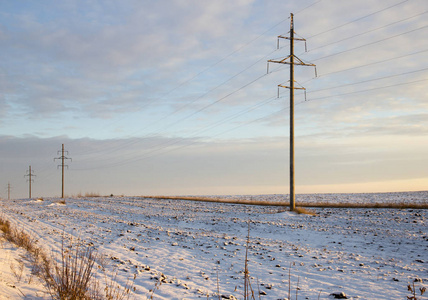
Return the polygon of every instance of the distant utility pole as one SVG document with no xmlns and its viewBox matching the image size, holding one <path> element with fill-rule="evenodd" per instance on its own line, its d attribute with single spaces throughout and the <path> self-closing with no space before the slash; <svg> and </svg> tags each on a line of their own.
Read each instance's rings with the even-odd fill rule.
<svg viewBox="0 0 428 300">
<path fill-rule="evenodd" d="M 9 182 L 7 186 L 8 196 L 8 200 L 10 200 L 10 196 L 11 186 Z"/>
<path fill-rule="evenodd" d="M 278 60 L 268 60 L 268 63 L 271 62 L 275 63 L 288 64 L 290 65 L 290 86 L 278 85 L 278 90 L 280 86 L 281 87 L 290 89 L 290 210 L 295 210 L 295 182 L 294 159 L 294 94 L 294 89 L 305 89 L 302 87 L 295 87 L 294 84 L 295 83 L 294 76 L 294 65 L 311 66 L 315 67 L 315 77 L 316 75 L 316 67 L 314 64 L 306 63 L 294 55 L 294 40 L 305 41 L 307 40 L 300 38 L 295 38 L 293 14 L 291 14 L 290 29 L 290 37 L 282 36 L 278 36 L 278 49 L 279 47 L 279 38 L 290 40 L 290 55 L 284 59 Z"/>
<path fill-rule="evenodd" d="M 23 176 L 25 177 L 29 177 L 27 181 L 29 182 L 29 196 L 30 200 L 32 198 L 31 196 L 31 192 L 32 188 L 31 187 L 31 183 L 35 181 L 31 178 L 34 176 L 35 176 L 31 168 L 31 166 L 29 166 L 29 170 L 27 170 L 27 174 Z"/>
<path fill-rule="evenodd" d="M 61 159 L 61 163 L 62 164 L 57 166 L 60 167 L 61 165 L 62 170 L 62 189 L 61 198 L 64 198 L 64 168 L 67 167 L 68 169 L 68 165 L 65 165 L 64 163 L 66 159 L 68 159 L 72 160 L 71 158 L 65 157 L 64 153 L 66 152 L 68 156 L 68 151 L 65 151 L 64 148 L 64 144 L 62 144 L 62 150 L 59 150 L 58 153 L 59 155 L 61 152 L 61 156 L 57 158 L 54 158 L 54 162 L 57 159 Z"/>
</svg>

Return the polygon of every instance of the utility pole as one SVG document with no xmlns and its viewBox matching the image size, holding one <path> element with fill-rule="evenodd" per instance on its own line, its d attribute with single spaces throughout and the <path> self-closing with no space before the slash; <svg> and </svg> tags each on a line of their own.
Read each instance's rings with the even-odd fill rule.
<svg viewBox="0 0 428 300">
<path fill-rule="evenodd" d="M 35 176 L 31 168 L 31 166 L 29 166 L 29 170 L 28 170 L 26 175 L 23 176 L 26 177 L 28 176 L 30 178 L 27 180 L 29 183 L 29 197 L 31 200 L 31 193 L 32 189 L 31 187 L 31 183 L 35 181 L 32 178 L 32 176 Z"/>
<path fill-rule="evenodd" d="M 278 36 L 278 49 L 279 47 L 279 38 L 290 40 L 290 55 L 284 59 L 278 60 L 268 60 L 268 63 L 271 62 L 275 63 L 288 64 L 290 65 L 290 86 L 285 86 L 280 84 L 278 87 L 289 88 L 290 90 L 290 210 L 295 210 L 295 167 L 294 160 L 295 162 L 294 145 L 294 89 L 303 89 L 305 88 L 295 87 L 294 72 L 294 65 L 311 66 L 315 67 L 315 77 L 316 75 L 316 67 L 314 64 L 306 63 L 294 55 L 294 40 L 305 41 L 307 40 L 300 38 L 295 38 L 293 14 L 291 14 L 290 19 L 290 36 Z"/>
<path fill-rule="evenodd" d="M 68 169 L 68 165 L 65 165 L 64 163 L 66 159 L 68 159 L 72 160 L 71 158 L 65 157 L 64 153 L 66 152 L 68 156 L 68 151 L 65 151 L 64 148 L 64 144 L 62 144 L 62 150 L 59 150 L 58 153 L 59 155 L 61 152 L 61 156 L 57 158 L 54 158 L 54 162 L 57 159 L 61 159 L 61 163 L 62 164 L 57 166 L 60 167 L 61 165 L 62 170 L 62 189 L 61 198 L 64 198 L 64 168 L 67 167 Z"/>
<path fill-rule="evenodd" d="M 10 195 L 11 187 L 9 182 L 7 186 L 8 194 L 8 200 L 10 200 Z"/>
</svg>

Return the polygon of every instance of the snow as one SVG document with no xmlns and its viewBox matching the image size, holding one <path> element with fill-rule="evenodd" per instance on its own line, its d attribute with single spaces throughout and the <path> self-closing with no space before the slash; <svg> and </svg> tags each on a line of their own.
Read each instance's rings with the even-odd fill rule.
<svg viewBox="0 0 428 300">
<path fill-rule="evenodd" d="M 1 213 L 16 226 L 23 229 L 33 237 L 48 251 L 60 251 L 62 239 L 82 242 L 95 248 L 110 261 L 108 268 L 122 287 L 136 275 L 134 299 L 147 299 L 150 295 L 149 290 L 156 288 L 153 299 L 218 299 L 217 290 L 224 296 L 232 295 L 243 300 L 244 271 L 247 233 L 250 222 L 250 240 L 248 250 L 248 265 L 253 291 L 265 294 L 261 299 L 287 299 L 290 284 L 292 299 L 304 299 L 334 299 L 330 294 L 343 292 L 351 299 L 404 299 L 408 296 L 407 285 L 415 281 L 417 286 L 424 286 L 428 279 L 428 256 L 427 211 L 412 209 L 313 209 L 317 216 L 299 215 L 285 211 L 278 207 L 257 206 L 176 200 L 145 199 L 137 197 L 98 197 L 92 198 L 65 199 L 66 205 L 58 205 L 60 199 L 47 199 L 40 201 L 25 199 L 0 201 Z M 20 284 L 19 289 L 31 299 L 48 299 L 47 295 L 42 296 L 43 287 L 33 279 L 30 286 L 27 279 L 18 280 L 11 272 L 10 264 L 22 255 L 22 251 L 3 241 L 0 250 L 1 255 L 0 266 L 0 295 L 9 299 L 23 299 L 22 294 L 9 286 Z M 297 200 L 339 202 L 397 202 L 428 203 L 428 192 L 409 192 L 407 193 L 298 195 Z M 251 196 L 255 200 L 284 201 L 283 195 Z M 29 269 L 24 271 L 23 279 L 31 275 Z"/>
<path fill-rule="evenodd" d="M 45 292 L 45 290 L 38 278 L 31 273 L 31 266 L 28 260 L 25 250 L 17 248 L 12 244 L 6 241 L 2 238 L 0 238 L 0 296 L 0 300 L 5 299 L 26 299 L 25 296 L 30 295 L 29 299 L 50 299 Z"/>
</svg>

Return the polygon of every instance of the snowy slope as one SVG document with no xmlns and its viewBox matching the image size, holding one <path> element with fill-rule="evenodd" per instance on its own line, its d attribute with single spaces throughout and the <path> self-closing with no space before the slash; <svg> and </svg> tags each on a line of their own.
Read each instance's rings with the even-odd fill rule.
<svg viewBox="0 0 428 300">
<path fill-rule="evenodd" d="M 146 299 L 149 290 L 154 288 L 160 273 L 167 277 L 155 292 L 154 299 L 218 299 L 217 287 L 224 296 L 233 295 L 239 299 L 243 299 L 245 247 L 248 227 L 250 221 L 249 268 L 253 289 L 263 293 L 262 299 L 286 299 L 291 281 L 292 299 L 296 299 L 296 290 L 298 286 L 298 299 L 331 299 L 334 292 L 343 292 L 351 299 L 405 299 L 408 294 L 407 284 L 416 280 L 419 287 L 428 281 L 428 254 L 427 210 L 361 209 L 316 209 L 317 216 L 299 215 L 288 212 L 281 212 L 278 207 L 268 207 L 171 200 L 142 199 L 137 197 L 66 199 L 66 205 L 59 204 L 57 199 L 0 201 L 0 209 L 4 216 L 39 240 L 39 244 L 50 250 L 60 250 L 62 239 L 76 241 L 80 239 L 93 246 L 110 260 L 110 269 L 117 273 L 117 281 L 123 285 L 135 274 L 136 299 Z M 363 201 L 403 201 L 427 203 L 428 192 L 419 193 L 314 195 L 312 201 L 349 201 L 354 198 Z M 266 195 L 257 198 L 278 199 L 279 195 Z"/>
</svg>

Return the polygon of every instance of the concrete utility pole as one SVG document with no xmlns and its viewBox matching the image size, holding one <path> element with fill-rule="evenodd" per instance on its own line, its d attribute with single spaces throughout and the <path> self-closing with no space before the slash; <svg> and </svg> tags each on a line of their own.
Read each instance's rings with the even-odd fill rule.
<svg viewBox="0 0 428 300">
<path fill-rule="evenodd" d="M 278 49 L 279 47 L 279 38 L 288 39 L 290 40 L 290 55 L 282 60 L 268 60 L 268 63 L 271 62 L 275 63 L 288 64 L 290 65 L 290 86 L 278 85 L 278 87 L 289 88 L 290 90 L 290 211 L 295 209 L 295 167 L 294 160 L 295 162 L 294 145 L 294 89 L 303 89 L 305 88 L 295 87 L 294 72 L 294 65 L 311 66 L 315 66 L 315 76 L 316 74 L 316 66 L 313 64 L 305 63 L 300 59 L 294 55 L 294 40 L 307 41 L 304 39 L 294 37 L 294 25 L 293 14 L 291 14 L 290 19 L 290 37 L 278 36 Z"/>
<path fill-rule="evenodd" d="M 10 193 L 11 187 L 9 182 L 7 187 L 8 193 L 8 200 L 10 200 Z"/>
<path fill-rule="evenodd" d="M 36 176 L 32 171 L 31 166 L 29 166 L 29 170 L 28 170 L 26 175 L 24 175 L 24 177 L 28 176 L 30 178 L 28 179 L 29 185 L 29 196 L 30 200 L 32 198 L 31 193 L 32 190 L 31 183 L 35 181 L 32 178 L 32 176 Z"/>
<path fill-rule="evenodd" d="M 68 159 L 72 160 L 71 158 L 65 157 L 64 153 L 67 152 L 67 156 L 69 152 L 64 150 L 64 144 L 62 144 L 62 150 L 60 150 L 59 149 L 58 154 L 61 153 L 61 156 L 57 158 L 54 158 L 54 162 L 57 159 L 61 159 L 61 163 L 62 164 L 57 166 L 60 167 L 61 165 L 62 170 L 62 189 L 61 198 L 64 198 L 64 170 L 66 166 L 68 169 L 68 165 L 65 165 L 64 163 L 66 159 Z"/>
</svg>

